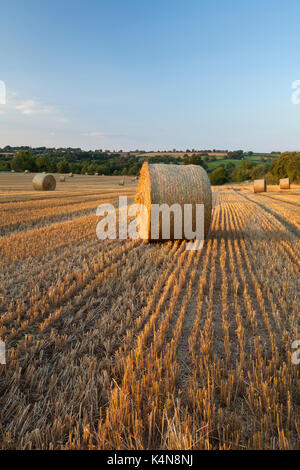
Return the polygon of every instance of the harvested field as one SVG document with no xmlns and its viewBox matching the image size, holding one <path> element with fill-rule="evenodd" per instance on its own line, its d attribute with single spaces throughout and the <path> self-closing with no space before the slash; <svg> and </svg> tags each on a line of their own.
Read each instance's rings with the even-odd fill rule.
<svg viewBox="0 0 300 470">
<path fill-rule="evenodd" d="M 148 243 L 138 240 L 97 240 L 95 208 L 102 202 L 116 202 L 119 195 L 127 195 L 133 201 L 138 183 L 126 176 L 124 186 L 119 186 L 120 177 L 83 176 L 67 177 L 64 183 L 57 182 L 56 191 L 39 194 L 31 189 L 32 174 L 0 174 L 0 337 L 7 345 L 7 365 L 0 365 L 0 449 L 298 449 L 300 440 L 300 399 L 299 366 L 292 362 L 292 343 L 299 338 L 300 187 L 292 184 L 290 192 L 280 191 L 278 187 L 268 187 L 268 193 L 254 194 L 252 183 L 213 188 L 213 212 L 210 232 L 202 251 L 185 251 L 185 242 Z"/>
</svg>

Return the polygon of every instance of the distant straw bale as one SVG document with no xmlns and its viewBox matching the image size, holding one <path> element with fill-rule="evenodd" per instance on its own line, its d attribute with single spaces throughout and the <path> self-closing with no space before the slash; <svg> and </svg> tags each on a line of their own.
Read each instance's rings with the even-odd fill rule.
<svg viewBox="0 0 300 470">
<path fill-rule="evenodd" d="M 280 185 L 279 183 L 280 189 L 290 189 L 290 179 L 288 178 L 282 178 L 284 179 L 280 179 Z"/>
<path fill-rule="evenodd" d="M 44 191 L 51 191 L 55 190 L 56 186 L 56 181 L 53 175 L 40 173 L 35 175 L 32 181 L 33 187 L 35 190 Z"/>
<path fill-rule="evenodd" d="M 254 193 L 266 192 L 266 180 L 264 179 L 256 179 L 258 180 L 254 180 L 253 187 L 254 189 Z"/>
</svg>

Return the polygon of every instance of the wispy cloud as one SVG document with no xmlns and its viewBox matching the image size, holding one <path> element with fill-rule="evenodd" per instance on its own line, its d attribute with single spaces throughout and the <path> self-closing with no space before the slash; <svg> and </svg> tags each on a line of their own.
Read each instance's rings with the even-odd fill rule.
<svg viewBox="0 0 300 470">
<path fill-rule="evenodd" d="M 93 137 L 104 137 L 108 134 L 101 132 L 89 132 L 81 134 L 84 136 Z"/>
<path fill-rule="evenodd" d="M 44 114 L 54 114 L 56 111 L 54 107 L 52 106 L 43 105 L 43 104 L 37 101 L 31 99 L 21 102 L 22 103 L 16 105 L 15 108 L 25 115 Z"/>
<path fill-rule="evenodd" d="M 92 131 L 93 132 L 82 133 L 83 136 L 94 137 L 115 137 L 126 136 L 126 134 L 114 133 L 108 133 L 104 132 Z"/>
<path fill-rule="evenodd" d="M 15 113 L 20 113 L 25 116 L 31 117 L 48 116 L 51 120 L 56 122 L 63 123 L 68 121 L 68 119 L 61 115 L 60 109 L 55 107 L 56 106 L 49 105 L 36 98 L 26 99 L 22 99 L 19 94 L 13 91 L 8 91 L 6 96 L 7 98 L 6 105 L 1 107 L 1 114 L 11 115 Z"/>
</svg>

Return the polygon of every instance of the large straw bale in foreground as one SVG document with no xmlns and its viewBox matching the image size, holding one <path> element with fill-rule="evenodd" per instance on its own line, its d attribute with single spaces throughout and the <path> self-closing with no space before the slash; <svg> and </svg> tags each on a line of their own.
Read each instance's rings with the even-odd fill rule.
<svg viewBox="0 0 300 470">
<path fill-rule="evenodd" d="M 36 174 L 32 181 L 33 187 L 35 190 L 44 191 L 51 191 L 55 190 L 56 186 L 56 181 L 54 177 L 50 174 L 46 174 L 40 173 L 42 174 Z"/>
<path fill-rule="evenodd" d="M 290 182 L 289 178 L 282 178 L 284 179 L 280 179 L 280 189 L 290 189 Z"/>
<path fill-rule="evenodd" d="M 266 180 L 264 179 L 256 179 L 258 180 L 254 180 L 253 187 L 254 189 L 254 193 L 266 192 Z"/>
<path fill-rule="evenodd" d="M 148 222 L 142 218 L 141 225 L 141 231 L 143 238 L 151 240 L 151 204 L 167 204 L 170 206 L 176 203 L 180 205 L 184 214 L 184 204 L 192 204 L 193 210 L 193 229 L 195 228 L 196 216 L 196 204 L 204 204 L 204 235 L 207 236 L 210 226 L 212 206 L 212 195 L 210 182 L 207 173 L 201 166 L 195 165 L 154 164 L 149 164 L 145 162 L 141 169 L 140 177 L 136 199 L 137 204 L 144 204 L 148 212 Z M 174 229 L 174 219 L 171 212 L 171 231 L 170 238 L 173 239 Z M 160 221 L 159 233 L 161 234 L 161 219 Z M 184 226 L 182 223 L 183 232 L 184 234 Z"/>
</svg>

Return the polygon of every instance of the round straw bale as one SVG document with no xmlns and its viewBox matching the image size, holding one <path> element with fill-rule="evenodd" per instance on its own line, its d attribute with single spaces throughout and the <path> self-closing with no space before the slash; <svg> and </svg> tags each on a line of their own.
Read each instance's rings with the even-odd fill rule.
<svg viewBox="0 0 300 470">
<path fill-rule="evenodd" d="M 44 191 L 51 191 L 55 190 L 56 186 L 56 181 L 54 177 L 50 174 L 45 174 L 41 173 L 43 174 L 36 174 L 33 179 L 32 181 L 33 187 L 35 190 Z"/>
<path fill-rule="evenodd" d="M 74 176 L 73 173 L 69 173 L 69 177 L 73 177 Z"/>
<path fill-rule="evenodd" d="M 120 186 L 124 186 L 124 179 L 120 180 L 119 184 Z"/>
<path fill-rule="evenodd" d="M 141 169 L 136 202 L 145 206 L 148 213 L 148 220 L 144 220 L 142 215 L 140 230 L 143 238 L 151 240 L 151 204 L 167 204 L 169 207 L 176 203 L 180 205 L 183 213 L 185 204 L 191 204 L 193 210 L 192 217 L 193 229 L 195 228 L 196 216 L 196 204 L 204 204 L 204 236 L 206 237 L 209 231 L 211 218 L 212 204 L 212 194 L 210 182 L 206 171 L 199 165 L 150 164 L 149 164 L 145 162 Z M 171 212 L 170 223 L 171 223 L 170 232 L 170 239 L 174 238 L 174 218 Z M 159 227 L 159 231 L 160 237 L 162 232 L 162 221 L 160 218 Z M 182 223 L 182 231 L 184 235 L 184 224 Z"/>
<path fill-rule="evenodd" d="M 25 170 L 26 175 L 28 172 L 29 174 L 29 170 Z"/>
<path fill-rule="evenodd" d="M 280 189 L 290 189 L 290 182 L 289 178 L 282 178 L 284 179 L 280 179 Z"/>
<path fill-rule="evenodd" d="M 63 175 L 61 175 L 59 179 L 61 183 L 62 182 L 65 182 L 66 180 L 65 176 Z"/>
<path fill-rule="evenodd" d="M 266 192 L 266 183 L 265 179 L 256 179 L 258 180 L 254 180 L 253 186 L 254 190 L 254 193 Z"/>
</svg>

